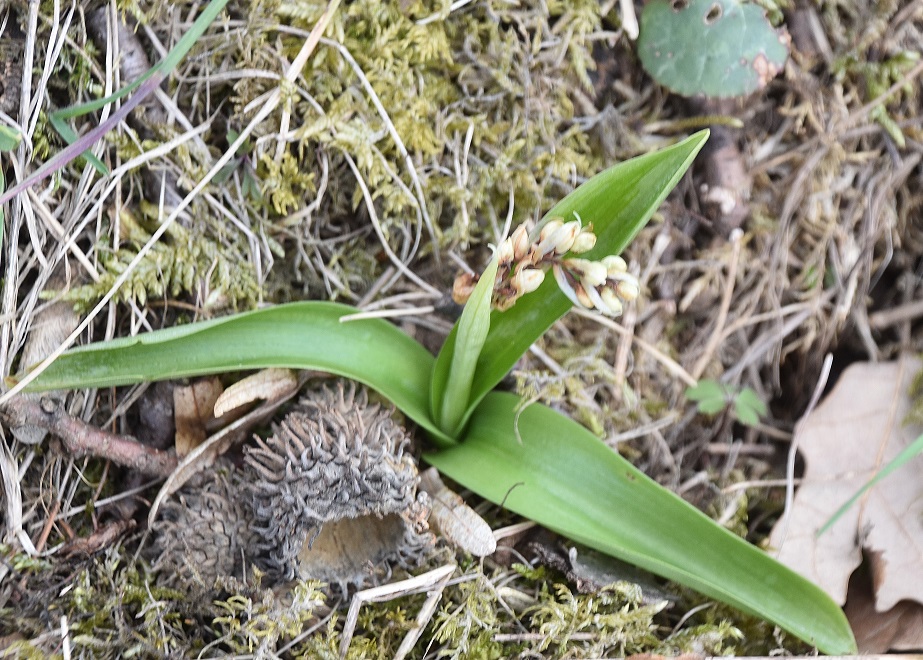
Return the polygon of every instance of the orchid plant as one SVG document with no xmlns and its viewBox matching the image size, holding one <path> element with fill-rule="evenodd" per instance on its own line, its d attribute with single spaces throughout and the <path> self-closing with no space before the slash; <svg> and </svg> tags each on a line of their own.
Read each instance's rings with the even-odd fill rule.
<svg viewBox="0 0 923 660">
<path fill-rule="evenodd" d="M 640 292 L 619 254 L 643 226 L 689 166 L 708 137 L 705 130 L 665 149 L 624 162 L 594 177 L 553 207 L 535 229 L 519 227 L 494 250 L 493 258 L 480 277 L 465 276 L 456 281 L 453 295 L 466 306 L 437 357 L 384 319 L 347 320 L 359 310 L 340 304 L 312 301 L 287 304 L 78 348 L 63 354 L 30 384 L 32 390 L 112 386 L 257 368 L 280 367 L 323 370 L 364 383 L 379 392 L 416 423 L 431 443 L 423 459 L 473 492 L 576 541 L 629 562 L 770 621 L 829 654 L 850 654 L 857 649 L 843 612 L 822 590 L 727 530 L 643 474 L 578 423 L 539 403 L 520 411 L 518 396 L 494 389 L 527 349 L 574 304 L 614 316 Z"/>
</svg>

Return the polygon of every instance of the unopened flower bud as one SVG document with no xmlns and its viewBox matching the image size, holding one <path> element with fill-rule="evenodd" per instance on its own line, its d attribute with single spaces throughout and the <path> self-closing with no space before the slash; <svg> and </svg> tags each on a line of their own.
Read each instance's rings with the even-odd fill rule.
<svg viewBox="0 0 923 660">
<path fill-rule="evenodd" d="M 617 282 L 615 286 L 615 291 L 622 300 L 629 302 L 636 300 L 640 294 L 640 288 L 637 282 L 633 279 L 625 279 Z"/>
<path fill-rule="evenodd" d="M 590 261 L 583 259 L 568 259 L 563 263 L 567 268 L 580 276 L 581 282 L 590 287 L 595 287 L 600 286 L 606 282 L 607 276 L 607 272 L 606 268 L 602 263 Z"/>
<path fill-rule="evenodd" d="M 528 229 L 524 222 L 515 229 L 510 239 L 513 247 L 513 260 L 516 262 L 523 260 L 529 253 L 531 246 Z"/>
<path fill-rule="evenodd" d="M 536 249 L 537 256 L 540 258 L 549 253 L 554 252 L 563 239 L 568 230 L 565 230 L 566 225 L 557 219 L 553 219 L 546 224 L 542 229 L 540 233 L 540 239 Z"/>
<path fill-rule="evenodd" d="M 587 293 L 587 289 L 581 284 L 577 284 L 574 289 L 576 298 L 579 304 L 587 309 L 591 309 L 594 307 L 594 303 Z"/>
<path fill-rule="evenodd" d="M 497 249 L 497 255 L 498 261 L 501 266 L 506 265 L 512 262 L 514 258 L 514 249 L 511 237 L 503 240 Z"/>
<path fill-rule="evenodd" d="M 620 316 L 623 310 L 623 304 L 616 292 L 609 288 L 605 288 L 599 293 L 602 300 L 608 308 L 609 315 L 615 317 Z"/>
<path fill-rule="evenodd" d="M 548 238 L 555 232 L 563 226 L 563 221 L 559 218 L 553 218 L 543 225 L 540 231 L 539 237 L 539 241 L 542 242 Z"/>
<path fill-rule="evenodd" d="M 595 246 L 597 239 L 596 235 L 590 229 L 583 229 L 577 236 L 569 251 L 577 254 L 581 254 L 590 250 Z"/>
<path fill-rule="evenodd" d="M 603 258 L 601 262 L 606 268 L 609 277 L 615 277 L 620 274 L 627 272 L 628 267 L 624 259 L 616 255 L 611 255 Z"/>
<path fill-rule="evenodd" d="M 475 275 L 468 273 L 463 273 L 456 278 L 453 284 L 452 298 L 454 302 L 460 305 L 465 304 L 472 294 L 479 278 Z"/>
<path fill-rule="evenodd" d="M 581 231 L 581 227 L 579 221 L 572 221 L 564 224 L 552 237 L 553 245 L 553 249 L 556 254 L 562 255 L 570 251 L 576 239 Z"/>
<path fill-rule="evenodd" d="M 536 290 L 543 282 L 545 274 L 542 270 L 538 269 L 523 268 L 514 274 L 511 281 L 511 285 L 518 295 L 522 295 L 530 293 Z"/>
</svg>

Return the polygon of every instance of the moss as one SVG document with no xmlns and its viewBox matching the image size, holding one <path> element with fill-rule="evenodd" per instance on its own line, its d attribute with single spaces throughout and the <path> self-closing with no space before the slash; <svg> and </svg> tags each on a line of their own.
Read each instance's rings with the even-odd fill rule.
<svg viewBox="0 0 923 660">
<path fill-rule="evenodd" d="M 190 295 L 195 297 L 203 308 L 211 312 L 226 308 L 237 309 L 254 307 L 260 296 L 260 288 L 253 272 L 235 244 L 223 244 L 205 237 L 205 231 L 192 232 L 175 223 L 169 229 L 167 238 L 156 243 L 146 257 L 133 271 L 116 295 L 117 301 L 131 301 L 142 306 L 152 299 Z M 128 210 L 123 210 L 120 219 L 126 240 L 116 251 L 106 251 L 98 246 L 102 269 L 98 281 L 73 288 L 65 294 L 65 300 L 72 301 L 81 310 L 90 307 L 107 293 L 150 237 L 146 228 Z M 210 225 L 212 220 L 205 219 L 206 225 Z"/>
</svg>

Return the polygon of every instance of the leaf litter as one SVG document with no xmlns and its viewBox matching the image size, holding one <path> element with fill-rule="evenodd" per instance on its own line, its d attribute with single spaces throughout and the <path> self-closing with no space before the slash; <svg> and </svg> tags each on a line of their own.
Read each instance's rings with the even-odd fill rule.
<svg viewBox="0 0 923 660">
<path fill-rule="evenodd" d="M 923 472 L 923 453 L 918 452 L 893 473 L 874 483 L 875 477 L 917 442 L 923 427 L 907 421 L 912 408 L 911 386 L 920 375 L 921 359 L 904 355 L 895 361 L 876 363 L 856 363 L 847 368 L 825 400 L 798 424 L 794 440 L 807 466 L 791 508 L 776 525 L 768 541 L 779 559 L 826 590 L 840 605 L 846 602 L 850 578 L 865 559 L 873 591 L 874 612 L 883 613 L 898 607 L 923 610 L 923 572 L 919 571 L 923 557 L 923 484 L 917 476 Z M 860 496 L 851 501 L 859 490 Z"/>
<path fill-rule="evenodd" d="M 923 51 L 923 23 L 919 3 L 835 1 L 786 14 L 795 49 L 783 74 L 733 110 L 741 127 L 728 129 L 752 187 L 740 225 L 745 237 L 732 245 L 694 171 L 625 254 L 645 293 L 616 324 L 570 314 L 516 368 L 524 384 L 541 384 L 536 395 L 582 421 L 647 472 L 753 542 L 763 540 L 780 501 L 777 465 L 829 352 L 840 367 L 858 359 L 887 360 L 922 349 L 919 267 L 923 245 L 918 69 L 892 66 L 904 51 Z M 128 334 L 269 302 L 314 297 L 410 311 L 434 302 L 433 288 L 448 294 L 455 271 L 449 253 L 479 269 L 489 242 L 497 243 L 513 193 L 515 223 L 531 217 L 603 166 L 669 143 L 707 120 L 657 86 L 638 68 L 614 3 L 549 3 L 548 11 L 501 2 L 473 3 L 441 13 L 421 3 L 355 2 L 339 17 L 292 97 L 260 123 L 245 159 L 223 184 L 203 191 L 176 222 L 183 229 L 162 238 L 84 340 Z M 124 124 L 107 138 L 112 165 L 142 156 L 145 168 L 128 172 L 114 187 L 84 176 L 79 162 L 67 167 L 58 187 L 25 196 L 6 213 L 0 366 L 7 376 L 37 320 L 45 283 L 61 262 L 80 274 L 83 309 L 99 299 L 157 228 L 159 198 L 182 197 L 252 116 L 298 52 L 287 39 L 307 34 L 326 6 L 318 2 L 232 4 L 237 18 L 208 31 L 155 106 L 169 118 L 145 132 Z M 4 460 L 5 511 L 0 586 L 0 627 L 39 653 L 58 652 L 62 639 L 48 603 L 67 616 L 73 637 L 99 652 L 199 652 L 203 627 L 190 631 L 183 621 L 206 621 L 211 640 L 225 652 L 338 653 L 342 626 L 311 584 L 298 587 L 291 608 L 279 610 L 258 585 L 226 582 L 227 601 L 204 600 L 191 617 L 189 602 L 145 580 L 145 567 L 131 559 L 138 537 L 99 550 L 84 563 L 37 558 L 16 548 L 63 548 L 69 534 L 101 540 L 126 499 L 155 496 L 150 486 L 139 495 L 121 469 L 44 444 L 39 451 L 13 442 Z M 484 568 L 464 564 L 462 583 L 447 585 L 432 655 L 460 648 L 497 656 L 550 645 L 502 595 L 516 592 L 568 625 L 601 606 L 550 585 L 562 579 L 485 560 Z M 11 10 L 2 46 L 28 42 L 23 71 L 47 70 L 24 88 L 24 104 L 3 102 L 7 114 L 30 105 L 35 116 L 22 118 L 37 164 L 63 147 L 38 113 L 99 97 L 117 86 L 107 55 L 122 45 L 98 38 L 94 55 L 79 23 L 55 35 L 55 7 L 35 3 Z M 734 613 L 679 604 L 656 620 L 609 593 L 605 611 L 630 610 L 639 628 L 679 629 L 670 648 L 758 654 L 800 648 Z M 121 16 L 154 62 L 187 26 L 193 5 L 136 1 Z M 396 650 L 417 611 L 413 603 L 365 605 L 349 649 L 354 658 Z M 759 425 L 743 427 L 730 415 L 699 415 L 684 390 L 701 377 L 770 404 Z M 93 391 L 71 411 L 104 428 L 132 433 L 140 389 Z M 435 313 L 405 316 L 404 328 L 422 338 L 445 333 L 451 321 Z M 221 435 L 171 486 L 208 465 L 231 443 Z M 565 639 L 555 650 L 578 656 L 608 631 Z M 477 508 L 494 529 L 518 523 L 501 512 Z M 163 145 L 152 187 L 143 150 Z M 713 623 L 720 615 L 744 631 L 744 640 Z M 375 214 L 363 209 L 361 187 L 370 188 Z M 391 128 L 404 140 L 406 153 L 384 137 Z M 24 152 L 12 154 L 21 173 L 30 169 Z M 365 82 L 376 92 L 384 114 L 369 99 Z M 262 185 L 261 195 L 241 176 L 244 171 Z M 856 476 L 843 501 L 865 482 Z M 438 250 L 425 223 L 434 222 Z M 500 549 L 514 557 L 526 546 Z"/>
</svg>

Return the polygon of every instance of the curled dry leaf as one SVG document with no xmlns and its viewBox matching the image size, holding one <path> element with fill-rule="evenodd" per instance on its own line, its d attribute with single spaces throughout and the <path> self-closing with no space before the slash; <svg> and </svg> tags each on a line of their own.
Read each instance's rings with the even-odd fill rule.
<svg viewBox="0 0 923 660">
<path fill-rule="evenodd" d="M 20 367 L 31 367 L 42 361 L 58 348 L 79 325 L 80 320 L 71 303 L 60 300 L 42 305 L 32 318 L 29 332 L 20 359 Z M 25 425 L 10 429 L 15 438 L 25 444 L 39 444 L 44 438 L 48 430 L 32 425 Z M 51 276 L 46 286 L 46 291 L 54 291 L 67 286 L 67 278 L 63 268 L 60 264 Z M 65 401 L 65 392 L 50 392 L 42 396 L 51 397 L 58 401 Z M 39 395 L 26 393 L 27 398 L 37 400 Z"/>
<path fill-rule="evenodd" d="M 450 544 L 461 550 L 480 557 L 493 554 L 496 549 L 496 541 L 489 525 L 456 493 L 443 484 L 436 468 L 431 468 L 420 474 L 420 489 L 428 494 L 431 501 L 430 521 Z"/>
<path fill-rule="evenodd" d="M 220 417 L 231 411 L 258 400 L 269 401 L 288 397 L 298 389 L 299 385 L 298 375 L 294 370 L 281 368 L 264 369 L 241 380 L 228 387 L 214 403 L 214 417 Z"/>
<path fill-rule="evenodd" d="M 845 602 L 849 577 L 867 555 L 875 592 L 875 607 L 880 612 L 889 610 L 902 600 L 923 602 L 923 486 L 919 476 L 923 470 L 923 456 L 918 455 L 871 488 L 821 536 L 817 534 L 834 513 L 919 435 L 922 428 L 905 423 L 911 404 L 908 391 L 922 364 L 918 358 L 903 357 L 897 361 L 884 363 L 862 363 L 849 366 L 823 403 L 800 422 L 795 435 L 806 464 L 805 474 L 787 519 L 779 520 L 769 540 L 781 561 L 825 589 L 840 604 Z"/>
<path fill-rule="evenodd" d="M 214 418 L 213 411 L 217 401 L 224 390 L 218 377 L 209 377 L 197 381 L 189 385 L 176 387 L 173 391 L 175 429 L 176 427 L 175 444 L 177 456 L 183 457 L 204 442 L 207 436 L 207 425 Z"/>
</svg>

